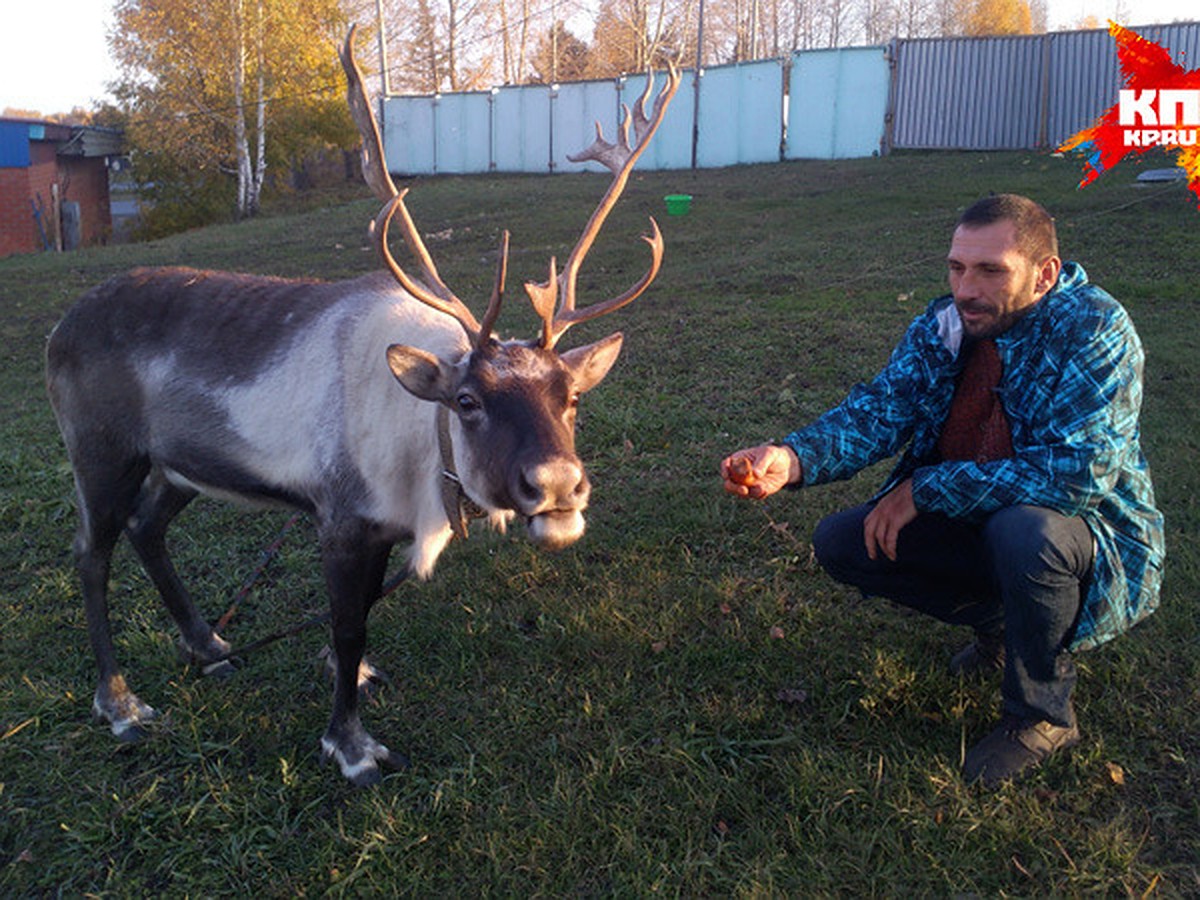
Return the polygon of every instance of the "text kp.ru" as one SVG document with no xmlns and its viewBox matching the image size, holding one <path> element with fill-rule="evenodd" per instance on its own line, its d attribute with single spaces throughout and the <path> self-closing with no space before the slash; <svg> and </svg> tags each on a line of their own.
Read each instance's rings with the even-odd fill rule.
<svg viewBox="0 0 1200 900">
<path fill-rule="evenodd" d="M 1123 144 L 1127 147 L 1176 146 L 1196 146 L 1200 137 L 1200 89 L 1152 90 L 1121 89 L 1119 93 L 1118 123 L 1123 129 Z"/>
</svg>

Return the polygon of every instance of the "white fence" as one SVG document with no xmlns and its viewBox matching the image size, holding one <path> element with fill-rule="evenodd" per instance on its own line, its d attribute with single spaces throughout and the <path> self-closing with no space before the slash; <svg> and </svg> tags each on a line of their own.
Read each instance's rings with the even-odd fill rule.
<svg viewBox="0 0 1200 900">
<path fill-rule="evenodd" d="M 796 53 L 788 66 L 780 59 L 702 69 L 697 86 L 695 70 L 685 70 L 679 90 L 655 138 L 637 165 L 646 169 L 709 168 L 745 163 L 776 162 L 782 158 L 866 156 L 881 152 L 890 69 L 885 47 Z M 592 143 L 597 121 L 610 141 L 616 136 L 622 103 L 632 107 L 647 87 L 644 74 L 614 80 L 497 88 L 491 91 L 421 96 L 389 96 L 383 103 L 383 135 L 389 171 L 402 174 L 575 171 L 598 168 L 595 163 L 575 164 L 566 159 Z M 790 95 L 794 125 L 785 133 L 784 126 Z M 664 78 L 656 78 L 655 95 Z"/>
<path fill-rule="evenodd" d="M 885 153 L 893 148 L 1014 149 L 1053 146 L 1084 126 L 1114 102 L 1120 79 L 1113 43 L 1106 30 L 1017 37 L 898 40 L 887 46 L 800 51 L 787 58 L 716 67 L 684 71 L 682 85 L 655 139 L 637 165 L 645 169 L 704 168 L 805 158 L 849 158 Z M 500 88 L 487 92 L 387 97 L 383 103 L 384 144 L 389 170 L 400 174 L 577 171 L 597 165 L 570 163 L 566 157 L 590 145 L 597 120 L 610 140 L 615 136 L 622 103 L 631 106 L 645 89 L 645 75 L 614 80 Z M 1135 32 L 1168 47 L 1179 61 L 1200 59 L 1200 23 L 1134 27 Z"/>
</svg>

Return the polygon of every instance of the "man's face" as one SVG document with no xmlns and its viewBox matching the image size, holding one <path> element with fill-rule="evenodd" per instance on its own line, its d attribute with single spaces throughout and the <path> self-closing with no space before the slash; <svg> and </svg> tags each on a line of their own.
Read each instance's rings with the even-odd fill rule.
<svg viewBox="0 0 1200 900">
<path fill-rule="evenodd" d="M 1006 331 L 1050 290 L 1057 280 L 1061 262 L 1055 255 L 1040 261 L 1029 260 L 1020 250 L 1016 240 L 1015 226 L 1010 221 L 1001 221 L 978 227 L 959 226 L 954 233 L 948 258 L 950 286 L 966 335 L 976 338 L 993 337 Z"/>
</svg>

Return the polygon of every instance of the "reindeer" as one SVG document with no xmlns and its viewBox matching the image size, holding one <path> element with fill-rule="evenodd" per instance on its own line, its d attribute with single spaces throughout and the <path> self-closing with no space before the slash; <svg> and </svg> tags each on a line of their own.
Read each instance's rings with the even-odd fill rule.
<svg viewBox="0 0 1200 900">
<path fill-rule="evenodd" d="M 78 300 L 50 335 L 47 350 L 48 392 L 74 472 L 80 522 L 73 546 L 99 678 L 92 711 L 120 740 L 139 740 L 156 713 L 129 688 L 117 663 L 109 622 L 107 587 L 114 545 L 126 534 L 180 631 L 182 648 L 207 672 L 228 669 L 232 648 L 200 614 L 175 570 L 164 543 L 168 525 L 196 495 L 296 508 L 313 517 L 329 596 L 334 677 L 332 713 L 319 747 L 355 785 L 378 782 L 381 765 L 402 768 L 408 760 L 371 737 L 359 718 L 359 691 L 376 673 L 364 658 L 367 613 L 381 593 L 389 553 L 397 541 L 408 540 L 407 570 L 426 579 L 454 534 L 465 536 L 465 512 L 474 506 L 498 528 L 519 515 L 536 543 L 553 550 L 580 539 L 591 486 L 573 446 L 577 399 L 604 379 L 621 350 L 621 333 L 561 353 L 555 346 L 569 327 L 614 311 L 638 297 L 656 277 L 664 251 L 661 233 L 651 217 L 651 266 L 637 282 L 618 297 L 576 307 L 577 271 L 680 84 L 673 68 L 647 116 L 653 76 L 631 114 L 625 110 L 617 143 L 606 142 L 598 123 L 596 141 L 572 161 L 597 160 L 615 175 L 559 275 L 552 258 L 547 282 L 524 285 L 542 324 L 536 340 L 500 340 L 492 334 L 504 295 L 509 235 L 503 234 L 492 294 L 481 322 L 443 282 L 385 166 L 379 132 L 354 55 L 354 27 L 340 51 L 352 114 L 363 139 L 364 178 L 383 204 L 369 231 L 387 271 L 333 284 L 178 268 L 138 269 L 93 289 Z M 389 251 L 388 228 L 397 213 L 406 244 L 421 267 L 420 279 L 404 271 Z"/>
</svg>

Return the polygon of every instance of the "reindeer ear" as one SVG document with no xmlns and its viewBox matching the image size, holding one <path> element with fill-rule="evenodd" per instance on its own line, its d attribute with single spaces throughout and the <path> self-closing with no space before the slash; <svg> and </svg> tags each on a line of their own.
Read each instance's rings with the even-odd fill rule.
<svg viewBox="0 0 1200 900">
<path fill-rule="evenodd" d="M 395 344 L 387 348 L 388 364 L 393 374 L 403 387 L 418 398 L 434 402 L 447 402 L 452 395 L 457 379 L 454 367 L 428 352 L 405 345 Z"/>
<path fill-rule="evenodd" d="M 581 393 L 586 392 L 601 382 L 614 364 L 621 350 L 624 335 L 619 332 L 592 344 L 566 351 L 560 354 L 560 358 L 570 371 L 574 379 L 576 389 Z"/>
</svg>

